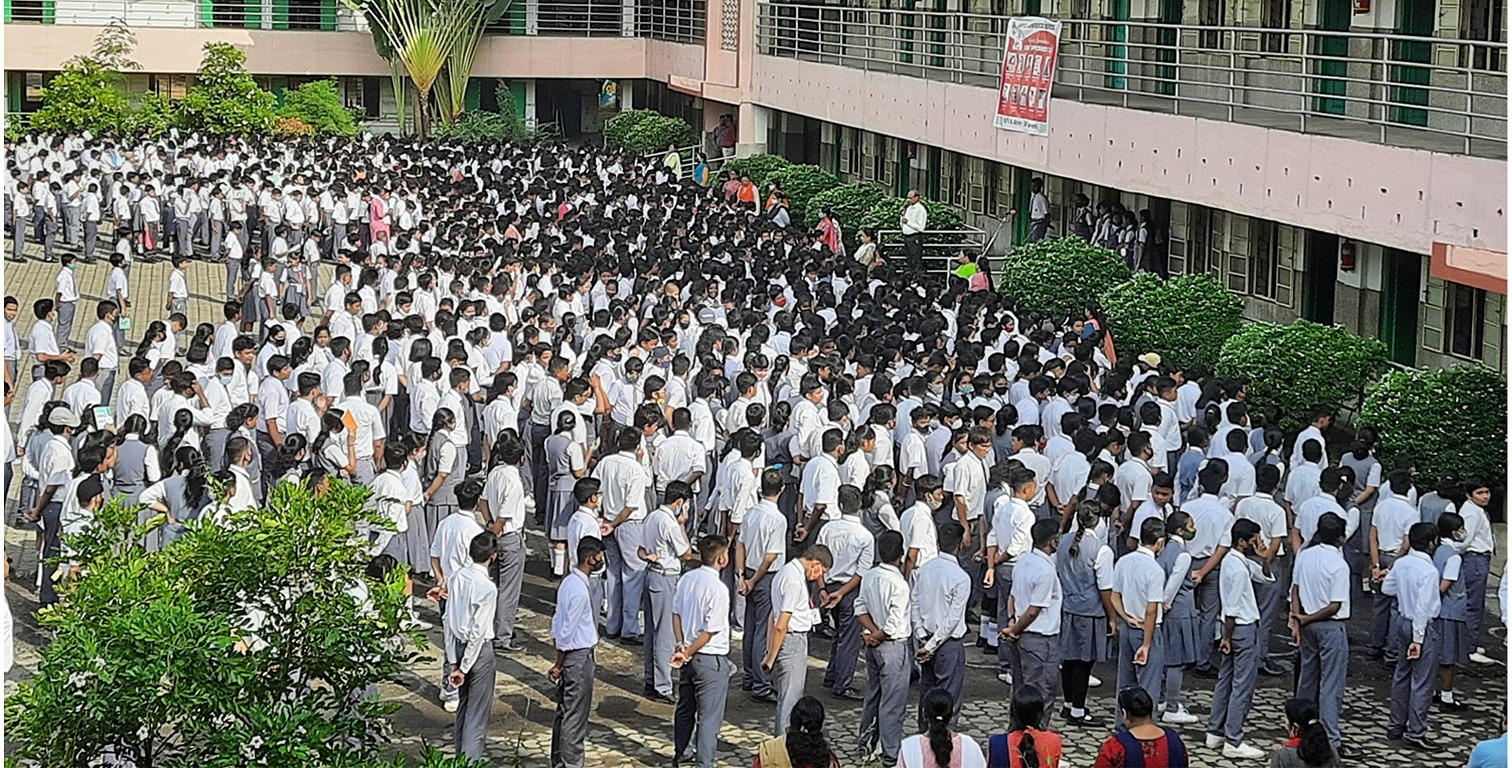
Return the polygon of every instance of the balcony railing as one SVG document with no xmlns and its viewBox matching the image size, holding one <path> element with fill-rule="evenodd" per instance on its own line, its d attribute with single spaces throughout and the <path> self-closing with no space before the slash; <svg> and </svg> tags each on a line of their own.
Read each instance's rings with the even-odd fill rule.
<svg viewBox="0 0 1512 768">
<path fill-rule="evenodd" d="M 102 26 L 118 20 L 134 28 L 214 28 L 345 31 L 368 31 L 364 17 L 336 0 L 66 0 L 5 0 L 6 23 Z M 597 37 L 640 37 L 686 43 L 701 43 L 704 37 L 706 0 L 516 0 L 504 16 L 486 29 L 491 34 Z"/>
<path fill-rule="evenodd" d="M 1055 97 L 1439 151 L 1506 158 L 1506 43 L 1328 31 L 1194 26 L 1142 22 L 1069 20 L 1063 25 Z M 760 53 L 862 69 L 997 88 L 1008 18 L 981 14 L 869 8 L 762 1 L 758 24 Z"/>
</svg>

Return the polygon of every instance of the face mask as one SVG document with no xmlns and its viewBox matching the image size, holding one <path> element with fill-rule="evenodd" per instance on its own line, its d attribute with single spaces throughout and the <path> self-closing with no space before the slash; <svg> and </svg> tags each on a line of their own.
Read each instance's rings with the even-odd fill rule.
<svg viewBox="0 0 1512 768">
<path fill-rule="evenodd" d="M 971 385 L 964 385 L 960 387 L 960 391 L 962 395 L 971 395 L 974 391 L 974 387 Z"/>
<path fill-rule="evenodd" d="M 1184 540 L 1189 541 L 1193 540 L 1195 538 L 1196 532 L 1195 530 L 1185 530 L 1180 533 L 1180 535 Z"/>
<path fill-rule="evenodd" d="M 233 376 L 222 376 L 218 378 L 222 384 L 228 386 L 232 382 Z"/>
</svg>

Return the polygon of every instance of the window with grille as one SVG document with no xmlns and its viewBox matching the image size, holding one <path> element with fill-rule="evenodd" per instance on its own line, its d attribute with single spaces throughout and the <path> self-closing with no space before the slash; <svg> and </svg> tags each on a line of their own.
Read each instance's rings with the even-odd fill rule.
<svg viewBox="0 0 1512 768">
<path fill-rule="evenodd" d="M 1466 0 L 1461 9 L 1461 38 L 1468 41 L 1482 41 L 1490 43 L 1506 43 L 1505 0 Z M 1477 69 L 1502 72 L 1506 71 L 1505 49 L 1494 46 L 1470 44 L 1462 47 L 1461 66 Z"/>
<path fill-rule="evenodd" d="M 1211 27 L 1224 27 L 1226 20 L 1226 0 L 1200 0 L 1199 9 L 1199 25 Z M 1202 46 L 1208 48 L 1218 48 L 1222 46 L 1223 31 L 1215 29 L 1213 30 L 1203 30 L 1199 38 Z"/>
<path fill-rule="evenodd" d="M 171 100 L 177 100 L 182 98 L 186 95 L 191 75 L 151 75 L 149 83 L 151 92 Z"/>
<path fill-rule="evenodd" d="M 1252 295 L 1275 300 L 1278 281 L 1278 260 L 1277 223 L 1256 219 L 1250 219 L 1250 230 L 1249 288 Z"/>
<path fill-rule="evenodd" d="M 1485 290 L 1455 283 L 1445 283 L 1445 300 L 1446 320 L 1444 353 L 1479 360 L 1485 360 L 1485 334 L 1487 303 L 1487 294 Z"/>
</svg>

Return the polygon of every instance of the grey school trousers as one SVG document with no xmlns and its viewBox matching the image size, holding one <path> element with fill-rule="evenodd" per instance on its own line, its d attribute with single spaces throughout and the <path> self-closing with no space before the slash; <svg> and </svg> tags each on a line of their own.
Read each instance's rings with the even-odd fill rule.
<svg viewBox="0 0 1512 768">
<path fill-rule="evenodd" d="M 1296 693 L 1298 697 L 1317 701 L 1322 724 L 1331 744 L 1337 749 L 1341 742 L 1340 719 L 1343 699 L 1345 694 L 1349 652 L 1346 621 L 1326 620 L 1312 623 L 1302 628 L 1297 687 Z"/>
<path fill-rule="evenodd" d="M 674 755 L 680 756 L 694 738 L 696 729 L 696 765 L 700 768 L 713 768 L 720 728 L 723 723 L 730 681 L 730 663 L 727 655 L 698 653 L 680 669 L 679 692 L 674 719 Z"/>
<path fill-rule="evenodd" d="M 1243 742 L 1244 725 L 1251 706 L 1258 672 L 1262 657 L 1257 624 L 1236 625 L 1230 639 L 1230 653 L 1221 655 L 1218 681 L 1215 688 L 1207 732 L 1214 735 L 1222 735 L 1229 744 L 1237 746 Z"/>
<path fill-rule="evenodd" d="M 491 716 L 496 678 L 496 659 L 490 648 L 483 648 L 479 654 L 471 670 L 466 672 L 463 684 L 458 690 L 459 704 L 455 725 L 454 738 L 458 754 L 475 759 L 482 759 L 488 724 Z M 459 660 L 464 657 L 465 645 L 459 641 L 455 643 L 455 653 Z"/>
<path fill-rule="evenodd" d="M 861 742 L 865 746 L 878 745 L 885 765 L 892 765 L 897 761 L 902 740 L 909 694 L 908 688 L 912 660 L 906 639 L 891 639 L 866 649 L 867 683 L 860 729 Z"/>
<path fill-rule="evenodd" d="M 785 636 L 774 661 L 771 674 L 773 690 L 777 697 L 774 719 L 774 736 L 783 736 L 787 732 L 791 712 L 796 703 L 804 694 L 808 659 L 809 637 L 807 632 L 789 632 Z"/>
<path fill-rule="evenodd" d="M 1047 730 L 1052 715 L 1057 711 L 1055 705 L 1060 686 L 1059 668 L 1061 660 L 1059 635 L 1052 636 L 1025 631 L 1016 642 L 1000 641 L 1001 645 L 1010 645 L 1014 686 L 1033 685 L 1039 690 L 1045 703 L 1039 722 L 1026 725 Z M 1022 728 L 1025 724 L 1010 720 L 1010 730 Z"/>
<path fill-rule="evenodd" d="M 679 578 L 678 574 L 661 572 L 647 568 L 642 603 L 645 623 L 644 665 L 645 685 L 670 698 L 673 694 L 673 688 L 670 663 L 676 645 L 672 622 L 674 596 Z"/>
<path fill-rule="evenodd" d="M 591 647 L 567 651 L 556 693 L 557 710 L 553 724 L 550 751 L 550 765 L 565 768 L 585 768 L 586 762 L 585 744 L 591 715 L 596 665 L 595 650 Z"/>
<path fill-rule="evenodd" d="M 513 639 L 525 564 L 526 552 L 523 530 L 499 535 L 499 555 L 494 564 L 494 576 L 497 589 L 494 646 L 508 645 Z"/>
</svg>

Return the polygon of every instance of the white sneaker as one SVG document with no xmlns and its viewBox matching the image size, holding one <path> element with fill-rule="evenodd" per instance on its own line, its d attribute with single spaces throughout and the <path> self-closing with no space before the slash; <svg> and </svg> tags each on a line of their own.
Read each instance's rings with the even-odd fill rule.
<svg viewBox="0 0 1512 768">
<path fill-rule="evenodd" d="M 1497 663 L 1495 659 L 1487 656 L 1482 652 L 1483 648 L 1478 650 L 1469 655 L 1469 660 L 1479 664 L 1492 664 Z"/>
<path fill-rule="evenodd" d="M 419 631 L 428 631 L 434 628 L 434 624 L 417 618 L 411 618 L 401 622 L 401 628 L 408 631 L 418 630 Z"/>
<path fill-rule="evenodd" d="M 1089 688 L 1098 688 L 1103 684 L 1101 680 L 1095 676 L 1089 676 L 1087 684 Z"/>
<path fill-rule="evenodd" d="M 457 712 L 459 708 L 459 699 L 447 699 L 443 701 L 443 707 L 446 712 L 451 713 Z"/>
<path fill-rule="evenodd" d="M 1012 673 L 1008 671 L 1004 671 L 999 673 L 997 676 L 999 680 L 1008 685 L 1013 685 L 1013 680 Z"/>
<path fill-rule="evenodd" d="M 1259 749 L 1246 744 L 1242 743 L 1236 746 L 1225 744 L 1223 748 L 1223 755 L 1226 758 L 1245 759 L 1257 759 L 1265 757 L 1266 753 Z"/>
<path fill-rule="evenodd" d="M 733 639 L 743 639 L 744 634 L 741 629 L 731 628 L 730 633 L 730 637 Z"/>
<path fill-rule="evenodd" d="M 1175 711 L 1170 711 L 1164 712 L 1161 716 L 1161 722 L 1174 725 L 1188 725 L 1198 723 L 1200 718 L 1187 712 L 1183 707 Z"/>
<path fill-rule="evenodd" d="M 1223 736 L 1209 733 L 1205 735 L 1205 744 L 1208 749 L 1217 749 L 1226 746 Z"/>
</svg>

